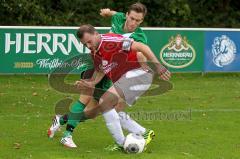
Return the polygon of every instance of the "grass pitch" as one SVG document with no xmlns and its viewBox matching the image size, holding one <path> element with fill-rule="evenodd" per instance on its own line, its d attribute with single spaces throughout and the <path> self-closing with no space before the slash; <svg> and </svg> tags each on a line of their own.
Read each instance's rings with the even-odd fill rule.
<svg viewBox="0 0 240 159">
<path fill-rule="evenodd" d="M 104 150 L 105 146 L 114 143 L 101 117 L 81 123 L 75 130 L 74 135 L 74 141 L 79 147 L 75 149 L 68 149 L 62 146 L 59 141 L 62 135 L 64 128 L 51 140 L 46 137 L 47 130 L 51 123 L 51 119 L 54 113 L 54 105 L 60 100 L 64 98 L 69 97 L 76 101 L 78 95 L 74 94 L 58 92 L 49 86 L 47 76 L 40 75 L 30 76 L 16 75 L 0 76 L 0 159 L 26 159 L 30 158 L 43 159 L 61 159 L 94 158 L 98 159 L 115 158 L 164 159 L 239 159 L 240 153 L 240 74 L 216 74 L 207 74 L 203 76 L 200 74 L 174 74 L 171 80 L 174 86 L 172 90 L 164 94 L 157 96 L 140 98 L 134 107 L 127 109 L 143 126 L 155 130 L 156 136 L 152 143 L 149 146 L 146 152 L 136 155 L 131 155 L 118 152 L 108 152 Z M 78 76 L 69 77 L 69 82 L 73 82 Z"/>
</svg>

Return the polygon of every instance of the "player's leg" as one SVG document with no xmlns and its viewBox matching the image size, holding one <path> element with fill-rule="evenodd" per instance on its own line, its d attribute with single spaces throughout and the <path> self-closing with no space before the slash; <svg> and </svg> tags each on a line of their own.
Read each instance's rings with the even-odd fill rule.
<svg viewBox="0 0 240 159">
<path fill-rule="evenodd" d="M 68 119 L 66 129 L 69 132 L 73 132 L 74 128 L 77 126 L 80 121 L 78 120 L 81 119 L 77 116 L 83 112 L 86 106 L 91 99 L 92 90 L 89 90 L 87 94 L 87 90 L 84 94 L 86 95 L 81 94 L 79 98 L 80 99 L 75 102 L 75 104 L 74 102 L 70 108 L 70 111 L 68 115 Z M 90 95 L 87 95 L 88 94 Z"/>
<path fill-rule="evenodd" d="M 91 99 L 90 95 L 85 94 L 81 94 L 79 98 L 79 100 L 78 100 L 74 103 L 72 107 L 78 108 L 78 107 L 82 109 L 84 109 L 88 103 L 91 101 L 92 97 Z M 60 120 L 60 125 L 65 125 L 68 121 L 68 115 L 70 114 L 63 114 L 65 115 L 61 116 L 59 120 Z M 90 94 L 92 94 L 91 92 Z"/>
<path fill-rule="evenodd" d="M 86 89 L 82 90 L 78 101 L 75 102 L 71 107 L 70 112 L 67 116 L 67 127 L 74 127 L 73 130 L 76 127 L 79 121 L 76 121 L 77 117 L 78 114 L 83 112 L 83 111 L 86 106 L 90 101 L 92 97 L 94 89 L 94 88 L 90 89 Z M 91 78 L 94 71 L 93 69 L 89 69 L 84 71 L 83 71 L 80 76 L 81 76 L 81 79 L 87 79 Z M 71 120 L 71 121 L 68 120 L 71 118 Z M 62 120 L 62 119 L 63 118 L 59 119 Z M 70 118 L 70 114 L 71 116 Z"/>
<path fill-rule="evenodd" d="M 95 90 L 94 88 L 93 96 L 92 96 L 88 94 L 81 94 L 79 100 L 82 103 L 88 103 L 83 105 L 83 106 L 89 109 L 95 106 L 97 106 L 96 105 L 100 98 L 106 91 L 108 89 L 112 86 L 112 84 L 110 80 L 106 77 L 105 77 L 95 86 L 96 88 Z M 68 114 L 66 114 L 61 117 L 60 118 L 60 124 L 63 125 L 67 123 L 68 119 Z M 84 76 L 81 77 L 83 78 L 89 78 L 89 73 L 85 72 L 84 71 Z"/>
<path fill-rule="evenodd" d="M 56 132 L 60 127 L 62 125 L 68 124 L 67 123 L 69 118 L 69 114 L 71 114 L 77 111 L 83 110 L 86 104 L 90 101 L 91 97 L 90 97 L 88 92 L 84 91 L 82 91 L 84 92 L 80 95 L 79 100 L 75 101 L 70 108 L 70 113 L 67 113 L 63 115 L 55 115 L 55 117 L 53 118 L 51 127 L 48 130 L 48 136 L 49 138 L 53 138 Z M 91 77 L 94 70 L 83 67 L 84 68 L 81 68 L 82 71 L 80 76 L 82 80 L 83 79 L 89 79 Z M 67 129 L 69 129 L 75 127 L 77 126 L 70 126 L 72 125 L 76 125 L 76 122 L 72 121 L 71 121 L 69 125 L 67 125 Z"/>
<path fill-rule="evenodd" d="M 115 108 L 117 111 L 119 115 L 122 128 L 126 130 L 130 133 L 144 134 L 146 131 L 146 129 L 138 123 L 131 118 L 123 109 L 125 108 L 126 103 L 124 102 L 119 102 L 117 106 Z"/>
<path fill-rule="evenodd" d="M 91 98 L 91 99 L 87 105 L 86 106 L 84 110 L 85 111 L 87 111 L 96 107 L 98 102 L 93 98 Z"/>
<path fill-rule="evenodd" d="M 119 99 L 123 99 L 125 100 L 127 104 L 132 105 L 138 97 L 142 95 L 150 86 L 152 82 L 152 77 L 153 77 L 152 73 L 151 73 L 140 68 L 138 69 L 132 70 L 128 72 L 123 76 L 116 82 L 114 84 L 101 98 L 99 102 L 99 106 L 95 108 L 95 110 L 87 112 L 85 113 L 89 117 L 94 117 L 100 112 L 102 112 L 108 128 L 116 142 L 120 145 L 122 145 L 124 141 L 125 137 L 124 136 L 121 128 L 119 116 L 114 108 L 114 106 L 118 104 Z"/>
<path fill-rule="evenodd" d="M 60 142 L 64 145 L 68 147 L 74 148 L 72 147 L 77 147 L 75 143 L 73 142 L 72 138 L 72 134 L 74 130 L 80 122 L 85 120 L 88 119 L 84 116 L 83 112 L 86 106 L 89 102 L 91 99 L 91 97 L 93 90 L 89 89 L 84 92 L 84 95 L 80 95 L 79 100 L 72 104 L 69 114 L 67 115 L 68 117 L 66 128 L 66 129 L 62 138 Z"/>
<path fill-rule="evenodd" d="M 127 121 L 128 117 L 127 113 L 123 112 L 123 110 L 126 105 L 124 101 L 123 102 L 119 102 L 115 108 L 117 109 L 117 112 L 119 112 L 120 120 L 122 128 L 128 131 L 129 132 L 141 134 L 144 134 L 146 131 L 146 129 L 133 120 L 128 119 Z M 101 96 L 112 86 L 112 82 L 106 77 L 104 77 L 104 78 L 96 87 L 93 97 L 98 101 Z M 140 56 L 144 58 L 144 56 L 142 55 Z M 143 58 L 142 60 L 144 60 Z M 124 118 L 125 117 L 127 118 Z"/>
<path fill-rule="evenodd" d="M 121 78 L 120 81 L 115 84 L 115 85 L 123 90 L 124 95 L 126 103 L 130 105 L 132 105 L 138 97 L 140 97 L 150 86 L 152 82 L 153 75 L 152 75 L 151 71 L 146 70 L 141 68 L 142 69 L 138 69 L 130 71 Z M 154 131 L 149 129 L 147 130 L 135 121 L 126 113 L 122 111 L 124 107 L 122 105 L 124 104 L 118 104 L 116 108 L 117 110 L 121 112 L 119 113 L 120 119 L 122 126 L 126 128 L 129 132 L 139 133 L 143 135 L 146 141 L 146 144 L 149 144 L 152 139 L 154 135 Z"/>
<path fill-rule="evenodd" d="M 86 104 L 84 103 L 88 103 L 90 97 L 86 95 L 80 95 L 80 96 L 79 100 L 75 101 L 71 106 L 70 108 L 71 108 L 69 113 L 62 115 L 55 115 L 52 121 L 51 127 L 48 130 L 48 136 L 49 138 L 53 138 L 55 134 L 60 128 L 62 126 L 68 123 L 69 119 L 69 115 L 72 113 L 77 113 L 81 110 L 84 110 Z M 69 126 L 70 125 L 66 126 L 69 127 Z M 75 125 L 74 129 L 76 127 Z"/>
<path fill-rule="evenodd" d="M 154 134 L 153 130 L 146 129 L 139 124 L 131 118 L 130 118 L 128 114 L 123 111 L 124 107 L 125 109 L 126 104 L 123 100 L 122 102 L 119 102 L 115 108 L 119 115 L 120 119 L 120 123 L 123 129 L 127 130 L 129 133 L 133 133 L 142 134 L 143 136 L 147 136 L 145 138 L 148 144 L 152 139 L 152 132 Z M 95 87 L 97 88 L 94 93 L 93 97 L 98 101 L 101 96 L 112 86 L 112 82 L 107 78 L 106 77 Z M 146 61 L 145 57 L 140 53 L 139 57 L 142 62 Z M 101 91 L 101 92 L 97 90 L 100 89 Z M 150 131 L 151 133 L 149 133 Z"/>
<path fill-rule="evenodd" d="M 76 145 L 73 141 L 72 138 L 72 134 L 77 125 L 81 122 L 86 120 L 87 118 L 84 113 L 85 110 L 91 109 L 96 106 L 96 104 L 93 100 L 99 97 L 97 95 L 101 94 L 103 92 L 101 88 L 103 82 L 106 77 L 102 80 L 101 80 L 99 84 L 97 84 L 95 89 L 94 89 L 85 90 L 80 96 L 80 98 L 78 102 L 77 102 L 71 107 L 70 112 L 68 115 L 68 119 L 67 123 L 66 130 L 64 133 L 64 135 L 61 141 L 65 146 L 72 147 L 76 147 Z M 83 78 L 87 78 L 91 77 L 92 71 L 90 70 L 91 71 L 86 71 L 83 77 Z"/>
<path fill-rule="evenodd" d="M 117 111 L 119 115 L 120 119 L 120 121 L 122 128 L 130 133 L 132 133 L 141 134 L 144 138 L 146 141 L 146 145 L 147 145 L 151 142 L 155 135 L 154 131 L 150 129 L 147 129 L 141 125 L 129 116 L 128 113 L 124 112 L 123 108 L 124 109 L 126 105 L 126 103 L 124 102 L 119 102 L 115 108 Z"/>
<path fill-rule="evenodd" d="M 102 112 L 102 114 L 105 120 L 107 128 L 108 128 L 112 135 L 118 145 L 122 146 L 124 142 L 125 138 L 121 127 L 119 116 L 114 107 L 118 102 L 118 101 L 121 96 L 118 89 L 118 92 L 117 89 L 113 86 L 105 93 L 104 93 L 100 100 L 98 106 L 93 109 L 89 110 L 85 112 L 87 116 L 92 118 L 99 114 L 99 112 Z"/>
<path fill-rule="evenodd" d="M 48 130 L 48 136 L 49 138 L 53 138 L 55 134 L 60 128 L 60 127 L 64 125 L 68 122 L 69 118 L 69 114 L 70 114 L 72 110 L 72 114 L 73 113 L 75 112 L 76 114 L 76 110 L 79 111 L 78 109 L 82 110 L 84 109 L 86 104 L 84 103 L 88 103 L 89 100 L 90 102 L 91 97 L 88 96 L 90 95 L 80 95 L 79 100 L 75 101 L 71 106 L 70 108 L 72 108 L 70 112 L 70 113 L 67 113 L 63 115 L 58 114 L 54 116 L 53 120 L 52 121 L 51 127 Z"/>
<path fill-rule="evenodd" d="M 67 124 L 67 130 L 75 128 L 78 122 L 72 118 L 71 122 L 70 120 L 69 122 L 69 116 L 75 116 L 79 113 L 83 111 L 85 107 L 91 99 L 91 97 L 92 93 L 88 90 L 89 91 L 84 91 L 84 94 L 81 94 L 79 98 L 79 100 L 75 101 L 70 107 L 69 113 L 62 115 L 55 115 L 55 116 L 52 121 L 51 127 L 48 130 L 48 136 L 49 138 L 53 138 L 55 134 L 60 128 L 60 126 Z M 74 114 L 76 115 L 73 115 Z"/>
<path fill-rule="evenodd" d="M 80 97 L 80 101 L 86 102 L 88 104 L 77 106 L 77 105 L 75 106 L 77 111 L 76 110 L 74 114 L 68 114 L 69 118 L 65 133 L 64 132 L 64 136 L 61 140 L 61 143 L 66 146 L 72 148 L 77 147 L 72 138 L 72 135 L 73 131 L 75 128 L 79 123 L 79 122 L 84 121 L 87 119 L 89 119 L 85 116 L 84 112 L 89 111 L 96 108 L 97 104 L 97 102 L 94 98 L 90 98 L 90 100 L 86 100 L 90 96 L 82 95 Z M 94 97 L 97 99 L 99 99 L 96 96 Z M 74 118 L 74 120 L 71 120 L 71 118 Z"/>
</svg>

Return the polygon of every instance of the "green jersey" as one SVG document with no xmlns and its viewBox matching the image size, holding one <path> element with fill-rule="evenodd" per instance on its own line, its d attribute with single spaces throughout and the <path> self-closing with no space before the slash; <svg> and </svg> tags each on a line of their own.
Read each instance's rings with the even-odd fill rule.
<svg viewBox="0 0 240 159">
<path fill-rule="evenodd" d="M 125 33 L 123 29 L 126 21 L 126 15 L 124 13 L 119 12 L 115 13 L 112 17 L 111 24 L 111 28 L 110 32 L 118 34 L 121 34 L 126 37 L 130 37 L 130 38 L 134 39 L 134 41 L 140 42 L 146 44 L 147 44 L 147 38 L 145 34 L 140 27 L 137 27 L 134 32 L 130 33 Z"/>
</svg>

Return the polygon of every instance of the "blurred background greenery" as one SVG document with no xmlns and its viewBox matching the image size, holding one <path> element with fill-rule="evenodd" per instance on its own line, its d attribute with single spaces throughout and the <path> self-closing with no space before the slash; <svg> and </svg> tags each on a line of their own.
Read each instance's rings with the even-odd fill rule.
<svg viewBox="0 0 240 159">
<path fill-rule="evenodd" d="M 117 11 L 126 12 L 129 5 L 130 5 L 138 1 L 134 0 L 123 0 L 121 1 L 115 0 L 45 0 L 0 0 L 0 25 L 35 25 L 58 26 L 78 26 L 84 23 L 89 23 L 95 26 L 110 26 L 110 22 L 107 18 L 100 18 L 99 11 L 102 8 L 110 8 Z M 221 27 L 236 28 L 240 27 L 240 3 L 236 0 L 139 0 L 148 7 L 148 13 L 142 26 L 154 27 Z"/>
</svg>

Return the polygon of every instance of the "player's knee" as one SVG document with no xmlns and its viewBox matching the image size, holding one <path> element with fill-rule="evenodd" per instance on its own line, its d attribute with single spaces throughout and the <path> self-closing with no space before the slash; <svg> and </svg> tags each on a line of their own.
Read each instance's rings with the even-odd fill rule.
<svg viewBox="0 0 240 159">
<path fill-rule="evenodd" d="M 91 96 L 86 94 L 82 95 L 84 94 L 80 95 L 79 100 L 80 101 L 86 105 L 90 102 L 91 98 Z"/>
<path fill-rule="evenodd" d="M 123 111 L 126 105 L 124 102 L 119 102 L 116 106 L 115 108 L 117 112 L 119 112 Z"/>
</svg>

